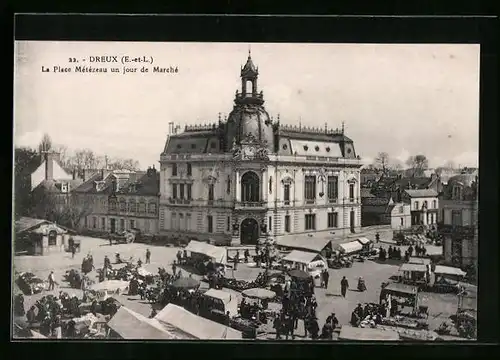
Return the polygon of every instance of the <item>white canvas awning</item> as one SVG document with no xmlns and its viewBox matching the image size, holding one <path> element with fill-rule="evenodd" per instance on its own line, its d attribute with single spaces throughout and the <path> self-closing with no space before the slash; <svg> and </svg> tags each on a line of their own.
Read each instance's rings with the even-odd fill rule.
<svg viewBox="0 0 500 360">
<path fill-rule="evenodd" d="M 319 253 L 328 246 L 332 239 L 327 238 L 315 237 L 311 237 L 304 235 L 298 235 L 294 237 L 286 236 L 277 238 L 277 245 L 288 248 L 293 249 L 309 250 L 314 252 Z"/>
<path fill-rule="evenodd" d="M 466 274 L 467 273 L 458 268 L 445 266 L 437 265 L 436 266 L 434 272 L 435 274 L 450 275 L 461 276 L 465 276 Z"/>
<path fill-rule="evenodd" d="M 343 252 L 347 254 L 356 252 L 362 250 L 363 248 L 360 242 L 356 241 L 351 241 L 351 242 L 340 244 L 338 244 L 339 249 Z"/>
<path fill-rule="evenodd" d="M 316 260 L 322 258 L 319 254 L 311 252 L 306 252 L 297 250 L 294 250 L 286 256 L 281 260 L 286 261 L 298 263 L 305 264 L 307 265 Z"/>
<path fill-rule="evenodd" d="M 385 330 L 374 328 L 367 328 L 353 327 L 349 325 L 343 325 L 340 332 L 339 336 L 339 340 L 362 341 L 397 341 L 401 339 L 398 332 L 390 330 Z"/>
<path fill-rule="evenodd" d="M 419 272 L 426 272 L 427 270 L 427 266 L 423 264 L 416 264 L 404 263 L 406 264 L 402 264 L 399 270 L 400 271 Z"/>
<path fill-rule="evenodd" d="M 107 326 L 117 333 L 121 338 L 126 339 L 158 340 L 173 339 L 184 339 L 169 332 L 156 320 L 150 319 L 123 306 L 118 309 L 116 313 L 107 324 Z"/>
<path fill-rule="evenodd" d="M 242 334 L 241 332 L 229 327 L 196 315 L 179 306 L 172 304 L 168 304 L 153 318 L 157 320 L 169 331 L 178 332 L 186 334 L 192 338 L 202 340 L 242 339 Z"/>
<path fill-rule="evenodd" d="M 219 247 L 214 246 L 207 243 L 191 240 L 185 249 L 187 251 L 205 255 L 215 260 L 215 262 L 223 264 L 226 262 L 227 251 L 225 248 Z"/>
<path fill-rule="evenodd" d="M 428 258 L 412 257 L 410 257 L 408 262 L 411 264 L 418 264 L 429 265 L 431 262 L 432 261 Z"/>
<path fill-rule="evenodd" d="M 357 239 L 362 245 L 365 245 L 371 243 L 372 241 L 365 237 L 362 237 Z"/>
</svg>

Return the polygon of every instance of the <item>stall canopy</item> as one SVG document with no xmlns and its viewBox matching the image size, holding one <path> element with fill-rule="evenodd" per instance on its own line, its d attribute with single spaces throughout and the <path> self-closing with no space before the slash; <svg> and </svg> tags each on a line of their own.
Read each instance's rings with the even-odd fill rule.
<svg viewBox="0 0 500 360">
<path fill-rule="evenodd" d="M 340 332 L 338 339 L 340 340 L 359 341 L 399 341 L 400 339 L 398 332 L 390 330 L 385 330 L 373 328 L 366 328 L 354 327 L 347 325 L 343 325 Z"/>
<path fill-rule="evenodd" d="M 332 239 L 317 237 L 310 237 L 302 235 L 303 236 L 287 237 L 289 236 L 277 238 L 277 245 L 280 246 L 292 249 L 308 250 L 314 252 L 319 253 L 325 249 L 330 243 Z"/>
<path fill-rule="evenodd" d="M 173 304 L 168 304 L 153 318 L 157 320 L 170 332 L 186 334 L 192 338 L 201 340 L 242 339 L 242 333 L 229 327 L 191 313 L 183 308 Z"/>
<path fill-rule="evenodd" d="M 434 272 L 436 274 L 446 275 L 465 276 L 466 274 L 467 273 L 458 268 L 445 266 L 437 265 L 436 266 Z"/>
<path fill-rule="evenodd" d="M 427 270 L 427 266 L 422 264 L 417 264 L 405 263 L 400 266 L 399 271 L 419 272 L 426 272 Z"/>
<path fill-rule="evenodd" d="M 365 237 L 362 237 L 357 239 L 362 245 L 365 245 L 371 243 L 372 241 Z"/>
<path fill-rule="evenodd" d="M 426 255 L 429 256 L 442 256 L 443 254 L 443 247 L 441 246 L 427 245 L 425 246 L 426 250 Z"/>
<path fill-rule="evenodd" d="M 360 242 L 356 241 L 351 241 L 351 242 L 340 244 L 338 244 L 339 249 L 343 252 L 347 254 L 362 250 L 363 247 L 362 246 Z"/>
<path fill-rule="evenodd" d="M 411 257 L 410 256 L 408 263 L 413 264 L 417 264 L 430 265 L 431 261 L 429 258 Z"/>
<path fill-rule="evenodd" d="M 298 250 L 294 250 L 282 259 L 284 261 L 294 262 L 296 263 L 307 264 L 306 265 L 316 260 L 320 260 L 322 259 L 320 255 L 316 253 L 300 251 Z"/>
<path fill-rule="evenodd" d="M 406 294 L 415 295 L 418 293 L 418 287 L 416 286 L 398 283 L 391 283 L 382 289 L 384 292 L 397 293 L 402 293 Z"/>
<path fill-rule="evenodd" d="M 107 324 L 107 326 L 117 333 L 121 338 L 126 339 L 162 340 L 169 339 L 186 339 L 190 337 L 181 337 L 173 333 L 168 332 L 156 319 L 149 319 L 142 315 L 122 306 L 111 319 Z"/>
<path fill-rule="evenodd" d="M 238 315 L 238 298 L 234 295 L 225 291 L 221 290 L 214 289 L 210 289 L 204 293 L 203 296 L 210 297 L 221 300 L 223 302 L 224 306 L 226 312 L 229 311 L 230 315 L 234 316 Z"/>
<path fill-rule="evenodd" d="M 191 240 L 185 249 L 185 250 L 191 252 L 205 255 L 213 259 L 218 263 L 224 264 L 226 261 L 227 250 L 224 248 L 214 246 L 207 243 Z"/>
</svg>

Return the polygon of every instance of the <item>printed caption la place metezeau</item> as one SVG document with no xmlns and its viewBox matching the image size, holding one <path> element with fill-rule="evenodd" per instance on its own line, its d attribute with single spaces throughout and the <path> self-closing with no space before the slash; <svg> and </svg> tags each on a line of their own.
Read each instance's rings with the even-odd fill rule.
<svg viewBox="0 0 500 360">
<path fill-rule="evenodd" d="M 69 57 L 65 66 L 60 65 L 46 66 L 41 66 L 41 72 L 48 73 L 119 73 L 123 74 L 148 73 L 177 74 L 179 70 L 177 65 L 161 66 L 154 65 L 154 58 L 151 56 L 141 56 L 137 57 L 126 55 L 118 56 L 90 56 L 78 59 L 74 57 Z"/>
</svg>

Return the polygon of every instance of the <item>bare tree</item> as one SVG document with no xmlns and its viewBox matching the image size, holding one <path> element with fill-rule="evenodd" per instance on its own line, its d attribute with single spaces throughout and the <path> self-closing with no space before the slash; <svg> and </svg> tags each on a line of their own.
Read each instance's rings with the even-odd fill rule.
<svg viewBox="0 0 500 360">
<path fill-rule="evenodd" d="M 377 156 L 374 160 L 374 164 L 376 168 L 381 169 L 383 172 L 384 174 L 387 170 L 389 165 L 389 154 L 386 152 L 379 152 Z"/>
<path fill-rule="evenodd" d="M 62 167 L 66 169 L 68 169 L 72 168 L 72 164 L 71 159 L 72 157 L 67 146 L 65 145 L 53 145 L 52 148 L 55 152 L 59 154 L 59 161 Z"/>
<path fill-rule="evenodd" d="M 108 167 L 112 170 L 124 170 L 135 171 L 139 170 L 139 165 L 138 161 L 131 159 L 126 159 L 116 158 L 114 159 L 108 160 Z"/>
<path fill-rule="evenodd" d="M 79 197 L 77 197 L 70 193 L 64 194 L 41 188 L 36 190 L 32 195 L 32 201 L 31 216 L 32 216 L 44 219 L 72 228 L 76 228 L 84 217 L 89 215 L 92 213 L 93 197 L 84 195 Z"/>
<path fill-rule="evenodd" d="M 406 163 L 413 171 L 413 176 L 418 177 L 423 175 L 423 171 L 427 169 L 428 169 L 428 160 L 425 155 L 420 154 L 415 156 L 410 156 L 406 162 Z"/>
<path fill-rule="evenodd" d="M 45 133 L 42 138 L 40 142 L 38 147 L 39 153 L 45 152 L 51 150 L 52 148 L 52 141 L 50 137 L 47 133 Z"/>
</svg>

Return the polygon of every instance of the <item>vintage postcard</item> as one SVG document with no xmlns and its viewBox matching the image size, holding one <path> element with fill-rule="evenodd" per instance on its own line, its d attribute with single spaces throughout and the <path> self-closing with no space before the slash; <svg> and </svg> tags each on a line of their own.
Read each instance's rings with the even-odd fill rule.
<svg viewBox="0 0 500 360">
<path fill-rule="evenodd" d="M 14 339 L 81 339 L 232 340 L 423 341 L 476 339 L 478 242 L 479 44 L 350 44 L 16 41 L 15 48 L 14 150 L 12 333 Z"/>
</svg>

